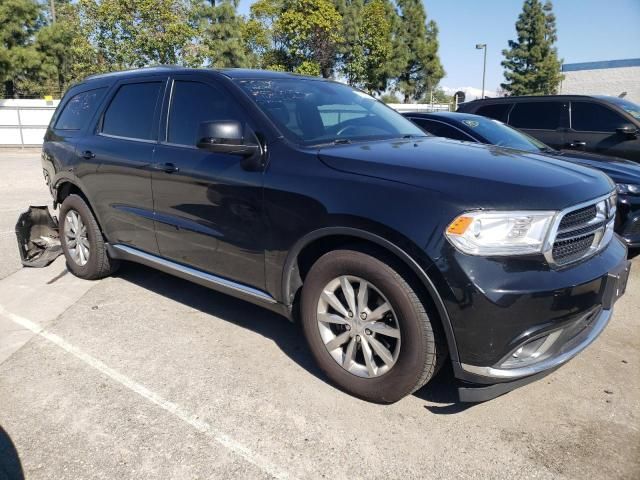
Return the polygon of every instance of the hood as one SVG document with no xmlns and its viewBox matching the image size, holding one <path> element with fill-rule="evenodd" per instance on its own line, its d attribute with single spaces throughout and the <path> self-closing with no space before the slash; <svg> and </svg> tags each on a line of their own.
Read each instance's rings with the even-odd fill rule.
<svg viewBox="0 0 640 480">
<path fill-rule="evenodd" d="M 624 159 L 616 157 L 610 157 L 592 153 L 563 150 L 558 153 L 557 157 L 574 163 L 597 169 L 603 172 L 613 179 L 617 183 L 621 183 L 640 184 L 640 164 Z"/>
<path fill-rule="evenodd" d="M 615 187 L 610 179 L 597 171 L 544 155 L 504 149 L 494 146 L 455 141 L 437 137 L 427 137 L 418 139 L 403 139 L 323 147 L 318 152 L 320 159 L 331 168 L 346 172 L 389 180 L 423 188 L 442 199 L 453 202 L 464 208 L 530 209 L 543 210 L 556 210 L 568 207 L 609 193 Z"/>
</svg>

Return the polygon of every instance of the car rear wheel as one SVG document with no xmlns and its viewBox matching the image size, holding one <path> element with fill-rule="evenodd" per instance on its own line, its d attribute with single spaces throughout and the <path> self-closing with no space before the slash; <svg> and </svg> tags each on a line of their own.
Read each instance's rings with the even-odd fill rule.
<svg viewBox="0 0 640 480">
<path fill-rule="evenodd" d="M 82 197 L 74 194 L 65 198 L 60 209 L 60 238 L 68 269 L 75 275 L 81 278 L 91 280 L 105 277 L 116 271 L 119 262 L 110 258 L 107 252 L 104 238 L 95 218 L 90 209 Z"/>
<path fill-rule="evenodd" d="M 312 266 L 305 279 L 301 299 L 301 308 L 303 329 L 314 358 L 331 381 L 344 390 L 363 399 L 380 403 L 392 403 L 415 391 L 429 381 L 436 371 L 436 338 L 432 324 L 423 304 L 405 278 L 392 266 L 361 251 L 344 249 L 330 252 L 324 255 Z"/>
</svg>

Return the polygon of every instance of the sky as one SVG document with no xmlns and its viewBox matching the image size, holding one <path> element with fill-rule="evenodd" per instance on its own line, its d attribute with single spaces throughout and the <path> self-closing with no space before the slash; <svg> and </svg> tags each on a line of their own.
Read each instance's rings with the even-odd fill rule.
<svg viewBox="0 0 640 480">
<path fill-rule="evenodd" d="M 440 58 L 446 73 L 440 84 L 447 91 L 452 93 L 459 89 L 466 89 L 468 99 L 479 96 L 482 83 L 482 50 L 475 50 L 476 43 L 487 43 L 486 89 L 489 95 L 496 90 L 504 79 L 501 64 L 501 50 L 508 47 L 508 40 L 516 38 L 515 23 L 522 8 L 523 0 L 424 0 L 428 18 L 435 20 L 439 28 Z M 640 0 L 554 0 L 553 5 L 557 21 L 558 39 L 557 46 L 560 57 L 567 63 L 634 58 L 640 58 Z M 253 0 L 241 0 L 239 12 L 247 14 Z"/>
</svg>

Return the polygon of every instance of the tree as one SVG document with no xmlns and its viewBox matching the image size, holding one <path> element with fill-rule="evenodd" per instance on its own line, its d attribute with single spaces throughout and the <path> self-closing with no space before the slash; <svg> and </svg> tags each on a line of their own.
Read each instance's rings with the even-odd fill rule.
<svg viewBox="0 0 640 480">
<path fill-rule="evenodd" d="M 318 73 L 327 78 L 331 76 L 336 62 L 336 55 L 338 46 L 342 41 L 341 29 L 342 23 L 342 17 L 330 0 L 285 0 L 284 9 L 274 24 L 274 33 L 282 38 L 289 65 L 295 71 L 301 73 Z"/>
<path fill-rule="evenodd" d="M 345 46 L 342 50 L 342 70 L 347 78 L 349 84 L 360 87 L 371 93 L 384 91 L 387 86 L 388 80 L 392 72 L 387 68 L 393 53 L 392 21 L 389 16 L 388 4 L 386 0 L 372 0 L 363 5 L 361 0 L 354 0 L 346 9 L 347 17 L 343 23 L 344 29 Z"/>
<path fill-rule="evenodd" d="M 192 15 L 195 22 L 197 48 L 185 56 L 187 58 L 186 62 L 195 66 L 199 66 L 203 63 L 209 66 L 222 68 L 235 67 L 245 67 L 249 66 L 243 35 L 245 19 L 237 13 L 238 0 L 219 0 L 217 4 L 215 0 L 199 0 L 194 4 Z"/>
<path fill-rule="evenodd" d="M 4 87 L 5 95 L 10 98 L 17 96 L 21 93 L 20 84 L 36 76 L 41 64 L 41 57 L 34 45 L 34 40 L 36 32 L 44 23 L 43 13 L 38 3 L 34 0 L 1 0 L 0 5 L 0 81 Z"/>
<path fill-rule="evenodd" d="M 517 40 L 509 40 L 509 48 L 502 51 L 504 58 L 502 65 L 505 69 L 504 76 L 507 81 L 500 86 L 511 95 L 529 95 L 556 94 L 560 83 L 563 77 L 561 73 L 561 62 L 558 58 L 557 51 L 554 45 L 557 39 L 555 17 L 552 11 L 552 4 L 548 0 L 543 6 L 539 0 L 525 0 L 523 10 L 520 14 L 516 23 Z"/>
<path fill-rule="evenodd" d="M 405 103 L 419 99 L 428 91 L 435 87 L 444 75 L 444 70 L 440 62 L 438 54 L 438 28 L 434 21 L 427 22 L 427 15 L 421 0 L 396 0 L 401 13 L 400 18 L 399 35 L 401 43 L 400 50 L 403 60 L 398 79 L 398 88 L 404 95 Z"/>
<path fill-rule="evenodd" d="M 78 3 L 73 3 L 68 0 L 56 1 L 56 21 L 44 26 L 36 33 L 35 46 L 41 57 L 41 65 L 37 79 L 33 79 L 30 90 L 33 94 L 44 95 L 48 94 L 60 96 L 70 84 L 81 79 L 87 75 L 101 71 L 95 50 L 90 44 L 87 38 L 88 36 L 81 23 Z"/>
<path fill-rule="evenodd" d="M 397 104 L 401 103 L 401 100 L 393 93 L 384 93 L 386 94 L 382 94 L 379 98 L 379 100 L 386 104 Z"/>
<path fill-rule="evenodd" d="M 352 85 L 356 85 L 357 79 L 361 77 L 363 73 L 362 58 L 362 49 L 358 47 L 362 31 L 364 0 L 335 0 L 336 9 L 342 17 L 342 34 L 343 40 L 337 49 L 338 61 L 340 64 L 340 71 L 346 78 L 348 84 Z"/>
<path fill-rule="evenodd" d="M 243 26 L 243 37 L 245 45 L 245 50 L 249 63 L 252 67 L 280 71 L 292 70 L 285 44 L 286 39 L 281 31 L 276 31 L 275 26 L 284 8 L 283 0 L 258 0 L 250 6 L 250 16 Z"/>
<path fill-rule="evenodd" d="M 140 67 L 156 64 L 170 64 L 183 63 L 184 53 L 195 33 L 195 29 L 189 21 L 189 6 L 181 0 L 79 0 L 79 4 L 86 21 L 90 43 L 94 45 L 105 70 L 114 70 Z"/>
</svg>

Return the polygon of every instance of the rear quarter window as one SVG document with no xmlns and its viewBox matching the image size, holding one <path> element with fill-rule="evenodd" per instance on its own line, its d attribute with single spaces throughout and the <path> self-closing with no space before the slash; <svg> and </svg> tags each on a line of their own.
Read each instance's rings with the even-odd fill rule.
<svg viewBox="0 0 640 480">
<path fill-rule="evenodd" d="M 58 115 L 54 125 L 54 129 L 65 130 L 70 130 L 75 131 L 80 130 L 88 123 L 95 112 L 98 105 L 104 96 L 106 89 L 105 87 L 79 93 L 73 96 L 64 106 L 62 110 Z"/>
<path fill-rule="evenodd" d="M 496 104 L 481 106 L 476 110 L 475 114 L 502 121 L 506 123 L 508 113 L 510 108 L 511 108 L 512 104 L 508 103 L 499 103 L 501 104 Z"/>
</svg>

